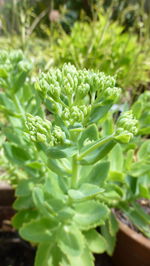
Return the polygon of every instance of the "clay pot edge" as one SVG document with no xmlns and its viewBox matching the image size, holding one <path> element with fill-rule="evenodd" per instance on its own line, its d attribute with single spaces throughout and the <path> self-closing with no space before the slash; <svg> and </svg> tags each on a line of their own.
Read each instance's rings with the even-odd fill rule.
<svg viewBox="0 0 150 266">
<path fill-rule="evenodd" d="M 118 220 L 119 224 L 119 229 L 125 234 L 129 237 L 133 239 L 135 241 L 144 246 L 148 249 L 150 250 L 150 239 L 147 238 L 142 235 L 143 234 L 138 233 L 131 229 L 125 224 L 119 221 Z"/>
</svg>

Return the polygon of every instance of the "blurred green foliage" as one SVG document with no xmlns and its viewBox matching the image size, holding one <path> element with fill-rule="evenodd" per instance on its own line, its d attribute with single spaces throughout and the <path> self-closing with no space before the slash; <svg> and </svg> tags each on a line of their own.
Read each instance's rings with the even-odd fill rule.
<svg viewBox="0 0 150 266">
<path fill-rule="evenodd" d="M 103 13 L 99 13 L 98 19 L 89 23 L 85 21 L 76 22 L 73 27 L 70 35 L 64 33 L 63 37 L 59 38 L 56 45 L 52 46 L 55 65 L 59 65 L 65 62 L 71 62 L 78 67 L 82 67 L 98 69 L 103 71 L 108 74 L 116 74 L 119 85 L 120 86 L 126 89 L 133 88 L 148 81 L 149 55 L 150 57 L 148 43 L 142 43 L 138 42 L 137 36 L 132 32 L 123 32 L 124 30 L 123 26 L 120 26 L 117 21 L 115 22 L 110 19 L 109 14 L 104 15 Z"/>
</svg>

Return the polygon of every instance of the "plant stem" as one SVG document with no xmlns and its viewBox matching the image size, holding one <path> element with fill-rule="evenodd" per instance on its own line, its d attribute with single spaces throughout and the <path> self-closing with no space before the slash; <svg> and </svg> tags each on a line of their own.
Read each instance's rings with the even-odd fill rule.
<svg viewBox="0 0 150 266">
<path fill-rule="evenodd" d="M 75 154 L 72 158 L 72 178 L 71 187 L 74 188 L 76 187 L 76 185 L 78 178 L 78 166 L 77 157 Z"/>
<path fill-rule="evenodd" d="M 114 136 L 115 135 L 111 135 L 101 140 L 90 147 L 84 152 L 80 154 L 82 155 L 79 155 L 77 159 L 80 160 L 93 151 L 101 146 L 105 144 L 111 140 L 113 140 Z"/>
<path fill-rule="evenodd" d="M 25 114 L 24 110 L 21 105 L 18 99 L 17 95 L 14 95 L 14 99 L 13 97 L 14 101 L 14 102 L 18 110 L 22 116 L 22 119 L 25 120 Z"/>
</svg>

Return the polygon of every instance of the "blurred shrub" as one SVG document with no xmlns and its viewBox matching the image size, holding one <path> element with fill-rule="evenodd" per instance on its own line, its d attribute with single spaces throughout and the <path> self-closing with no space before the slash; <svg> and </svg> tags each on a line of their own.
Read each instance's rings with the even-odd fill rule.
<svg viewBox="0 0 150 266">
<path fill-rule="evenodd" d="M 82 67 L 91 68 L 102 70 L 106 73 L 112 75 L 116 74 L 119 85 L 124 88 L 134 88 L 139 84 L 147 82 L 148 78 L 148 64 L 150 61 L 150 56 L 148 53 L 149 48 L 147 44 L 141 45 L 138 41 L 136 35 L 131 32 L 124 32 L 123 26 L 120 26 L 117 21 L 115 22 L 111 20 L 108 14 L 105 15 L 101 13 L 96 20 L 89 23 L 85 21 L 77 22 L 75 23 L 70 35 L 65 34 L 65 32 L 53 47 L 53 53 L 54 61 L 55 65 L 59 65 L 65 62 L 70 62 L 74 64 L 78 67 Z"/>
</svg>

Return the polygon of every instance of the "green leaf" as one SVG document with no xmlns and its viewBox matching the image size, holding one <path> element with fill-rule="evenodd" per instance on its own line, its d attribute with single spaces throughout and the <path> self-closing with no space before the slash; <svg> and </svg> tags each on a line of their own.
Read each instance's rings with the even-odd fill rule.
<svg viewBox="0 0 150 266">
<path fill-rule="evenodd" d="M 87 177 L 88 178 L 85 178 L 84 182 L 85 182 L 93 184 L 100 186 L 102 185 L 107 177 L 109 169 L 110 163 L 106 161 L 107 162 L 102 162 L 98 163 L 95 165 L 93 167 L 91 171 Z"/>
<path fill-rule="evenodd" d="M 134 115 L 137 119 L 139 119 L 142 113 L 143 106 L 141 102 L 140 101 L 138 102 L 139 101 L 135 102 L 132 106 L 132 110 Z"/>
<path fill-rule="evenodd" d="M 55 266 L 52 262 L 52 250 L 53 242 L 51 243 L 50 241 L 45 243 L 40 243 L 38 246 L 35 259 L 35 266 Z"/>
<path fill-rule="evenodd" d="M 91 230 L 84 232 L 84 235 L 87 241 L 87 244 L 92 253 L 101 253 L 105 252 L 106 248 L 106 241 L 101 234 L 99 234 L 96 230 L 92 229 Z"/>
<path fill-rule="evenodd" d="M 13 208 L 17 210 L 27 209 L 29 208 L 33 208 L 34 205 L 33 204 L 32 198 L 28 196 L 23 196 L 25 197 L 21 196 L 23 197 L 18 197 L 15 201 L 13 205 Z"/>
<path fill-rule="evenodd" d="M 122 172 L 114 171 L 110 171 L 109 174 L 109 180 L 117 182 L 123 182 L 124 180 L 124 174 Z"/>
<path fill-rule="evenodd" d="M 104 189 L 98 187 L 98 186 L 90 184 L 83 184 L 80 188 L 76 190 L 74 189 L 70 189 L 68 192 L 68 193 L 71 198 L 71 199 L 76 200 L 83 200 L 87 198 L 91 198 L 96 196 L 100 193 L 104 191 Z"/>
<path fill-rule="evenodd" d="M 148 140 L 144 141 L 144 142 L 141 146 L 137 154 L 139 160 L 141 160 L 145 159 L 149 157 L 150 159 L 150 140 Z"/>
<path fill-rule="evenodd" d="M 147 237 L 150 238 L 150 215 L 149 215 L 139 206 L 141 205 L 135 204 L 134 205 L 125 209 L 123 209 L 125 213 L 133 224 Z"/>
<path fill-rule="evenodd" d="M 29 168 L 40 170 L 44 165 L 45 164 L 39 161 L 30 161 L 26 163 L 26 166 L 31 167 Z"/>
<path fill-rule="evenodd" d="M 14 145 L 8 144 L 10 143 L 5 143 L 4 145 L 4 149 L 6 157 L 12 162 L 14 163 L 21 164 L 25 163 L 29 158 L 29 156 L 27 152 L 23 149 L 20 147 Z"/>
<path fill-rule="evenodd" d="M 84 230 L 88 230 L 96 226 L 103 224 L 109 213 L 109 209 L 103 204 L 100 203 L 93 200 L 88 200 L 88 201 L 76 204 L 75 205 L 75 210 L 76 212 L 74 218 L 73 218 L 76 223 L 79 227 L 80 228 Z"/>
<path fill-rule="evenodd" d="M 73 257 L 80 256 L 83 251 L 84 245 L 84 238 L 82 234 L 78 228 L 74 226 L 66 225 L 65 226 L 64 225 L 59 233 L 58 244 L 58 245 L 64 254 L 65 252 L 66 256 L 68 254 Z"/>
<path fill-rule="evenodd" d="M 148 174 L 144 174 L 146 175 L 140 176 L 140 178 L 138 178 L 137 182 L 136 195 L 140 195 L 141 199 L 142 198 L 150 199 L 150 175 Z"/>
<path fill-rule="evenodd" d="M 109 142 L 100 147 L 96 150 L 92 152 L 88 155 L 84 157 L 84 158 L 80 163 L 84 165 L 93 164 L 105 157 L 111 150 L 114 146 L 115 146 L 116 142 L 112 140 L 112 141 Z"/>
<path fill-rule="evenodd" d="M 33 192 L 32 196 L 33 194 L 33 198 L 34 204 L 37 206 L 35 207 L 43 206 L 44 200 L 44 193 L 42 189 L 43 188 L 38 187 L 34 187 Z"/>
<path fill-rule="evenodd" d="M 42 215 L 47 216 L 49 215 L 49 210 L 48 210 L 46 205 L 47 203 L 45 201 L 44 193 L 42 189 L 43 188 L 38 187 L 35 187 L 33 190 L 32 195 L 33 201 L 36 207 Z"/>
<path fill-rule="evenodd" d="M 67 257 L 69 261 L 69 264 L 63 264 L 60 266 L 76 266 L 78 265 L 83 266 L 87 265 L 85 266 L 94 266 L 94 258 L 92 254 L 87 246 L 85 246 L 83 251 L 81 255 L 79 256 L 71 256 L 68 252 Z"/>
<path fill-rule="evenodd" d="M 34 185 L 33 181 L 29 181 L 28 179 L 23 179 L 25 180 L 20 180 L 16 189 L 15 194 L 17 197 L 20 196 L 29 196 L 31 193 L 31 191 Z"/>
<path fill-rule="evenodd" d="M 149 135 L 150 133 L 150 126 L 146 126 L 141 128 L 140 128 L 138 132 L 138 135 Z"/>
<path fill-rule="evenodd" d="M 55 238 L 54 236 L 53 240 L 43 243 L 42 241 L 38 246 L 38 248 L 36 254 L 35 262 L 35 266 L 45 266 L 66 265 L 64 266 L 68 265 L 69 266 L 69 264 L 62 264 L 62 259 L 66 262 L 64 255 L 58 247 L 55 240 Z"/>
<path fill-rule="evenodd" d="M 46 179 L 44 187 L 45 192 L 46 191 L 51 195 L 56 198 L 61 199 L 64 197 L 64 194 L 59 185 L 58 179 L 59 177 L 52 173 L 53 174 L 49 173 L 49 175 Z"/>
<path fill-rule="evenodd" d="M 66 147 L 59 146 L 55 147 L 52 147 L 47 150 L 47 156 L 48 156 L 54 159 L 58 159 L 62 158 L 71 157 L 77 152 L 76 147 Z"/>
<path fill-rule="evenodd" d="M 6 70 L 1 67 L 0 68 L 0 77 L 3 78 L 7 78 L 8 75 Z"/>
<path fill-rule="evenodd" d="M 142 161 L 137 162 L 133 163 L 130 171 L 130 175 L 133 176 L 137 177 L 140 176 L 145 175 L 145 174 L 150 172 L 150 164 Z"/>
<path fill-rule="evenodd" d="M 7 127 L 3 129 L 3 131 L 7 139 L 8 140 L 18 145 L 18 146 L 22 146 L 23 145 L 22 136 L 20 138 L 20 130 L 16 128 L 13 127 L 13 124 L 12 127 L 7 128 Z"/>
<path fill-rule="evenodd" d="M 120 144 L 118 144 L 120 143 L 116 144 L 109 154 L 110 164 L 110 169 L 114 171 L 121 172 L 122 172 L 123 168 L 124 159 L 123 154 L 123 152 Z"/>
<path fill-rule="evenodd" d="M 91 113 L 91 117 L 90 122 L 96 122 L 102 118 L 107 114 L 113 103 L 114 102 L 111 101 L 101 104 L 98 106 L 94 108 L 93 109 Z"/>
<path fill-rule="evenodd" d="M 117 231 L 118 232 L 119 227 L 116 217 L 115 219 L 115 215 L 111 212 L 108 220 L 109 231 L 111 236 L 116 236 Z"/>
<path fill-rule="evenodd" d="M 106 251 L 110 257 L 111 256 L 112 256 L 115 246 L 116 241 L 116 237 L 111 235 L 109 231 L 109 228 L 108 223 L 108 222 L 104 224 L 106 225 L 102 225 L 101 228 L 101 232 L 103 237 L 105 238 L 107 246 L 106 247 Z"/>
<path fill-rule="evenodd" d="M 38 217 L 38 211 L 34 209 L 29 209 L 28 211 L 26 210 L 22 210 L 20 211 L 16 214 L 15 215 L 12 219 L 12 223 L 13 225 L 16 229 L 20 229 L 20 226 L 21 228 L 23 224 L 29 222 L 34 219 Z"/>
<path fill-rule="evenodd" d="M 134 153 L 134 149 L 129 149 L 127 153 L 126 152 L 126 157 L 124 158 L 125 162 L 125 166 L 124 164 L 125 169 L 130 170 L 132 164 Z"/>
<path fill-rule="evenodd" d="M 66 172 L 64 168 L 60 163 L 58 160 L 49 159 L 48 158 L 47 165 L 51 171 L 52 171 L 57 174 L 61 176 L 64 175 L 65 177 L 67 173 Z"/>
<path fill-rule="evenodd" d="M 84 141 L 87 140 L 93 141 L 94 139 L 94 141 L 97 140 L 99 135 L 98 130 L 95 124 L 88 126 L 81 134 L 79 137 L 78 141 L 79 147 L 79 149 L 83 147 Z"/>
<path fill-rule="evenodd" d="M 8 111 L 9 109 L 11 113 L 14 112 L 16 112 L 16 110 L 15 106 L 13 102 L 10 98 L 6 96 L 6 94 L 0 92 L 0 105 L 4 106 Z"/>
<path fill-rule="evenodd" d="M 58 224 L 55 222 L 47 218 L 39 218 L 39 219 L 31 221 L 31 222 L 24 224 L 20 230 L 19 231 L 20 235 L 26 240 L 31 241 L 37 243 L 44 242 L 48 241 L 50 243 L 54 237 L 54 232 L 56 232 Z"/>
</svg>

